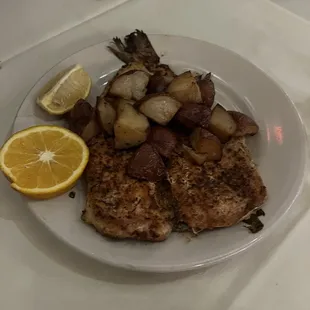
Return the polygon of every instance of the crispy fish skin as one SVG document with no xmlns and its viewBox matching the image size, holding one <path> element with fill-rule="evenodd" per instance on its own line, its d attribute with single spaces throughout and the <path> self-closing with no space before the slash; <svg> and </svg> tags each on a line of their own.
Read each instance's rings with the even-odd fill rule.
<svg viewBox="0 0 310 310">
<path fill-rule="evenodd" d="M 154 183 L 143 181 L 138 181 L 127 176 L 126 173 L 128 162 L 134 152 L 130 151 L 115 151 L 113 145 L 113 140 L 100 135 L 89 142 L 90 158 L 88 166 L 86 170 L 87 192 L 87 203 L 82 215 L 82 220 L 91 225 L 101 234 L 107 236 L 118 239 L 134 239 L 146 241 L 163 241 L 168 237 L 172 229 L 173 213 L 169 200 L 169 188 L 160 183 Z"/>
<path fill-rule="evenodd" d="M 243 138 L 235 138 L 226 144 L 223 150 L 223 156 L 221 161 L 217 163 L 213 162 L 206 163 L 202 166 L 196 166 L 183 157 L 178 154 L 172 157 L 170 166 L 168 173 L 173 195 L 178 202 L 177 214 L 179 222 L 185 223 L 194 231 L 198 232 L 207 229 L 212 229 L 222 227 L 227 227 L 236 224 L 258 207 L 265 201 L 267 194 L 266 189 L 256 167 L 253 163 L 248 149 Z"/>
</svg>

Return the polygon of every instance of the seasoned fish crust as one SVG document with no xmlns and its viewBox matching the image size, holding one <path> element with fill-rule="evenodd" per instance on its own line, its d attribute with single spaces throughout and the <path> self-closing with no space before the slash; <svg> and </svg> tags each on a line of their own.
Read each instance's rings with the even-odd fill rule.
<svg viewBox="0 0 310 310">
<path fill-rule="evenodd" d="M 170 199 L 170 186 L 168 182 L 154 183 L 132 179 L 126 175 L 126 171 L 129 160 L 134 152 L 130 151 L 115 151 L 113 145 L 113 140 L 101 135 L 91 140 L 89 144 L 90 156 L 88 167 L 86 169 L 87 193 L 87 204 L 82 216 L 83 221 L 93 226 L 100 234 L 119 239 L 134 239 L 148 241 L 161 241 L 166 239 L 172 230 L 173 212 Z"/>
<path fill-rule="evenodd" d="M 244 138 L 233 138 L 224 146 L 222 159 L 219 163 L 212 162 L 206 163 L 202 166 L 196 166 L 182 156 L 184 155 L 179 152 L 172 157 L 170 166 L 168 173 L 173 195 L 178 202 L 177 215 L 179 221 L 185 223 L 193 230 L 198 232 L 207 229 L 232 226 L 237 223 L 249 214 L 256 208 L 262 205 L 266 198 L 267 194 L 266 189 L 255 165 L 253 164 L 250 153 L 245 143 Z"/>
</svg>

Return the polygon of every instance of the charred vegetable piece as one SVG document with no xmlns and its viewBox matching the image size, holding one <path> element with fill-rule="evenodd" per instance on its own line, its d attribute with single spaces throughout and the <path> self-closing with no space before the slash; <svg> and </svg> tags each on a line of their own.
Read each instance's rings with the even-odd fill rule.
<svg viewBox="0 0 310 310">
<path fill-rule="evenodd" d="M 248 116 L 240 112 L 234 111 L 228 111 L 228 112 L 233 118 L 237 125 L 237 129 L 233 136 L 237 136 L 254 135 L 259 131 L 259 127 L 255 121 Z"/>
<path fill-rule="evenodd" d="M 213 81 L 211 79 L 212 76 L 211 73 L 206 74 L 208 75 L 203 76 L 205 77 L 201 76 L 200 75 L 197 82 L 200 90 L 203 103 L 210 107 L 213 105 L 215 96 L 215 89 Z"/>
<path fill-rule="evenodd" d="M 178 222 L 174 224 L 173 229 L 174 232 L 186 232 L 190 231 L 190 229 L 187 224 L 186 224 L 182 222 Z"/>
<path fill-rule="evenodd" d="M 153 95 L 147 96 L 143 98 L 139 108 L 140 112 L 142 113 L 157 123 L 161 125 L 167 125 L 177 112 L 181 106 L 181 103 L 176 100 L 170 96 L 166 94 L 157 94 Z"/>
<path fill-rule="evenodd" d="M 174 118 L 178 123 L 184 126 L 189 129 L 193 129 L 196 127 L 200 126 L 204 128 L 208 128 L 209 123 L 211 115 L 211 109 L 207 106 L 202 104 L 192 103 L 185 103 L 179 110 L 176 114 Z"/>
<path fill-rule="evenodd" d="M 186 158 L 191 161 L 191 162 L 196 164 L 201 165 L 207 160 L 209 154 L 197 153 L 191 148 L 185 145 L 182 145 L 183 150 L 184 152 L 185 158 Z"/>
<path fill-rule="evenodd" d="M 104 98 L 97 97 L 97 104 L 96 108 L 97 116 L 98 121 L 104 131 L 110 135 L 113 135 L 114 131 L 114 125 L 116 118 L 116 112 L 111 103 Z"/>
<path fill-rule="evenodd" d="M 209 130 L 220 139 L 222 143 L 226 143 L 230 138 L 232 136 L 233 136 L 237 129 L 237 125 L 232 116 L 219 104 L 217 104 L 213 110 L 211 116 L 210 122 L 209 125 Z"/>
<path fill-rule="evenodd" d="M 139 145 L 145 141 L 147 137 L 149 127 L 149 123 L 147 118 L 142 114 L 135 110 L 132 105 L 123 101 L 119 101 L 117 108 L 117 117 L 116 121 L 114 125 L 115 143 L 115 149 L 124 149 Z"/>
<path fill-rule="evenodd" d="M 264 226 L 264 224 L 260 221 L 259 217 L 261 216 L 265 216 L 265 212 L 261 209 L 258 209 L 255 213 L 251 214 L 249 218 L 242 221 L 246 224 L 246 226 L 250 232 L 254 234 L 262 230 Z"/>
<path fill-rule="evenodd" d="M 196 128 L 193 132 L 190 138 L 191 140 L 191 144 L 194 150 L 198 153 L 202 153 L 207 154 L 207 160 L 210 161 L 220 160 L 222 156 L 222 146 L 220 140 L 214 135 L 208 131 L 202 128 Z"/>
<path fill-rule="evenodd" d="M 177 144 L 177 138 L 175 134 L 172 131 L 165 127 L 160 126 L 156 126 L 151 129 L 151 130 L 148 136 L 147 140 L 158 152 L 158 153 L 164 157 L 169 158 L 174 150 Z"/>
<path fill-rule="evenodd" d="M 153 69 L 154 75 L 150 77 L 150 79 L 147 89 L 148 87 L 148 92 L 149 94 L 156 93 L 161 93 L 165 91 L 167 87 L 171 82 L 174 79 L 175 75 L 168 65 L 161 64 L 159 65 Z"/>
<path fill-rule="evenodd" d="M 161 157 L 154 147 L 150 144 L 144 143 L 137 151 L 132 158 L 129 163 L 128 168 L 128 175 L 132 177 L 137 179 L 146 180 L 150 182 L 156 182 L 161 180 L 166 176 L 165 166 Z"/>
<path fill-rule="evenodd" d="M 202 103 L 202 98 L 200 90 L 197 81 L 197 76 L 195 75 L 190 71 L 186 71 L 173 79 L 169 86 L 168 85 L 167 92 L 170 94 L 175 98 L 182 103 Z"/>
<path fill-rule="evenodd" d="M 69 125 L 69 129 L 77 134 L 82 137 L 83 140 L 87 142 L 101 131 L 97 123 L 94 110 L 92 106 L 86 101 L 81 99 L 77 102 L 72 110 L 67 113 L 66 117 Z"/>
<path fill-rule="evenodd" d="M 124 38 L 124 44 L 119 37 L 113 38 L 113 42 L 108 47 L 111 52 L 117 57 L 121 60 L 126 63 L 133 62 L 141 62 L 145 64 L 150 66 L 158 64 L 160 59 L 156 53 L 152 45 L 147 36 L 144 32 L 140 30 L 135 30 L 137 31 L 131 33 Z"/>
</svg>

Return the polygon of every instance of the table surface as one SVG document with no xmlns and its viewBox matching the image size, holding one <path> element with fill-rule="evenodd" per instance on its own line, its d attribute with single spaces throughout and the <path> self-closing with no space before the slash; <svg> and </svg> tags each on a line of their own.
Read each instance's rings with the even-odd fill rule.
<svg viewBox="0 0 310 310">
<path fill-rule="evenodd" d="M 0 230 L 0 243 L 5 248 L 0 253 L 0 263 L 2 274 L 0 282 L 1 304 L 3 309 L 20 310 L 84 309 L 94 307 L 108 307 L 112 309 L 213 309 L 226 310 L 257 309 L 308 309 L 308 289 L 309 281 L 307 272 L 310 262 L 310 252 L 306 244 L 309 228 L 310 215 L 307 211 L 308 191 L 308 181 L 304 192 L 294 205 L 291 211 L 269 238 L 249 252 L 232 260 L 199 272 L 168 275 L 142 274 L 124 271 L 101 265 L 65 246 L 41 226 L 26 209 L 22 210 L 19 195 L 12 195 L 7 182 L 1 177 Z M 306 39 L 310 29 L 310 24 L 266 0 L 196 0 L 190 1 L 184 0 L 156 1 L 132 0 L 35 46 L 13 58 L 8 57 L 50 37 L 35 36 L 21 46 L 12 44 L 9 49 L 0 49 L 4 60 L 0 74 L 0 140 L 5 140 L 19 105 L 29 90 L 42 74 L 61 59 L 82 48 L 109 38 L 114 35 L 127 33 L 136 28 L 141 28 L 150 33 L 166 33 L 194 37 L 216 43 L 233 50 L 262 68 L 279 83 L 295 102 L 309 133 L 310 125 L 310 112 L 308 106 L 310 95 L 310 43 Z M 66 25 L 60 24 L 58 29 L 51 27 L 51 34 L 67 28 L 77 15 L 73 14 Z M 97 8 L 89 15 L 84 12 L 84 17 L 96 15 L 97 10 L 103 10 L 106 1 L 101 7 L 94 4 L 90 5 L 90 9 Z M 75 0 L 86 6 L 85 1 Z"/>
</svg>

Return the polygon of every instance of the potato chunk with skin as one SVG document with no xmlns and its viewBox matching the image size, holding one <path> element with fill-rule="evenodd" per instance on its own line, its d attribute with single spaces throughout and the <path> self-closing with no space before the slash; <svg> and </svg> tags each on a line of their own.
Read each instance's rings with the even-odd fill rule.
<svg viewBox="0 0 310 310">
<path fill-rule="evenodd" d="M 95 136 L 100 133 L 100 129 L 97 123 L 96 117 L 95 116 L 94 109 L 86 100 L 79 99 L 73 108 L 73 109 L 68 112 L 66 116 L 69 125 L 69 129 L 77 134 L 86 142 L 87 142 Z"/>
<path fill-rule="evenodd" d="M 200 76 L 200 80 L 198 80 L 198 84 L 201 92 L 202 100 L 207 106 L 212 107 L 214 101 L 215 95 L 215 89 L 214 84 L 211 78 L 212 77 L 211 73 L 209 73 L 204 77 Z"/>
<path fill-rule="evenodd" d="M 114 108 L 113 109 L 112 104 L 103 98 L 98 97 L 97 100 L 97 104 L 96 108 L 97 118 L 99 123 L 105 132 L 109 134 L 110 135 L 112 135 L 114 131 L 114 125 L 116 118 L 116 112 Z"/>
<path fill-rule="evenodd" d="M 240 112 L 236 111 L 228 111 L 228 112 L 233 118 L 237 124 L 237 129 L 233 136 L 237 136 L 254 135 L 259 131 L 259 127 L 257 124 L 253 119 L 246 115 Z"/>
<path fill-rule="evenodd" d="M 130 71 L 126 73 L 119 76 L 115 78 L 115 80 L 111 82 L 111 85 L 109 91 L 111 95 L 127 99 L 139 100 L 145 96 L 147 89 L 147 85 L 149 81 L 149 76 L 146 72 L 142 71 Z"/>
<path fill-rule="evenodd" d="M 170 94 L 178 100 L 183 103 L 202 103 L 202 98 L 198 83 L 197 82 L 196 78 L 197 76 L 190 71 L 187 71 L 183 73 L 174 78 L 167 88 L 168 93 Z"/>
<path fill-rule="evenodd" d="M 185 157 L 193 163 L 195 164 L 202 165 L 207 159 L 208 155 L 206 154 L 201 153 L 197 153 L 191 148 L 183 144 L 182 146 L 184 153 Z"/>
<path fill-rule="evenodd" d="M 119 101 L 117 108 L 117 117 L 116 121 L 114 125 L 115 143 L 115 149 L 124 149 L 139 145 L 145 141 L 147 137 L 149 127 L 149 123 L 147 118 L 142 114 L 135 110 L 133 106 L 129 104 L 124 101 Z"/>
<path fill-rule="evenodd" d="M 164 157 L 169 158 L 174 150 L 177 144 L 177 138 L 175 134 L 172 131 L 165 127 L 159 126 L 154 126 L 151 130 L 148 136 L 147 141 L 158 151 L 160 155 Z"/>
<path fill-rule="evenodd" d="M 219 104 L 217 104 L 213 110 L 211 116 L 208 130 L 209 129 L 211 133 L 212 133 L 219 138 L 222 143 L 226 143 L 230 138 L 235 133 L 237 129 L 237 125 L 232 116 Z"/>
<path fill-rule="evenodd" d="M 139 108 L 140 112 L 157 123 L 161 125 L 167 125 L 181 107 L 181 103 L 176 100 L 170 96 L 166 94 L 157 94 L 151 95 L 143 99 L 141 104 Z"/>
<path fill-rule="evenodd" d="M 200 126 L 204 128 L 208 128 L 209 123 L 211 114 L 211 109 L 206 105 L 194 103 L 185 103 L 179 110 L 176 114 L 174 118 L 178 123 L 184 126 L 189 129 L 193 129 L 198 126 Z"/>
<path fill-rule="evenodd" d="M 136 152 L 133 156 L 129 163 L 127 172 L 129 176 L 139 179 L 144 180 L 151 182 L 156 182 L 162 180 L 165 176 L 166 172 L 164 163 L 160 155 L 152 145 L 148 143 L 144 143 Z"/>
<path fill-rule="evenodd" d="M 207 160 L 210 161 L 220 160 L 222 156 L 222 146 L 220 140 L 214 135 L 208 131 L 202 128 L 196 128 L 191 135 L 190 139 L 193 149 L 198 153 L 208 154 L 207 155 Z"/>
</svg>

